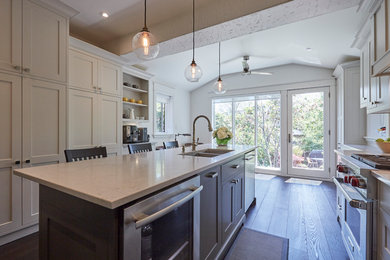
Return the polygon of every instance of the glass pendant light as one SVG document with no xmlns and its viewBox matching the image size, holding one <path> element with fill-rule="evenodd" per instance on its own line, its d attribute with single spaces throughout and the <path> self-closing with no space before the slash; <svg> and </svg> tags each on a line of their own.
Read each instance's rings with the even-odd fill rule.
<svg viewBox="0 0 390 260">
<path fill-rule="evenodd" d="M 226 93 L 226 89 L 225 91 L 224 86 L 226 87 L 223 83 L 221 77 L 221 44 L 219 41 L 219 75 L 218 80 L 214 83 L 213 88 L 214 93 L 220 95 Z"/>
<path fill-rule="evenodd" d="M 153 34 L 150 33 L 146 25 L 146 0 L 144 2 L 144 28 L 132 38 L 132 48 L 135 53 L 139 59 L 146 60 L 150 60 L 156 58 L 159 52 L 159 44 L 156 40 Z"/>
<path fill-rule="evenodd" d="M 195 0 L 193 0 L 193 58 L 191 64 L 186 67 L 185 72 L 184 74 L 186 79 L 190 82 L 198 82 L 202 75 L 202 71 L 199 65 L 196 64 L 195 59 Z"/>
</svg>

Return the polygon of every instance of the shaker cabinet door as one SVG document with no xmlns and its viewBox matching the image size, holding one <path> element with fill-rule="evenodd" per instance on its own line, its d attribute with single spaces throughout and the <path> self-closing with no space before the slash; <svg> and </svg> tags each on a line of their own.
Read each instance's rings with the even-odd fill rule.
<svg viewBox="0 0 390 260">
<path fill-rule="evenodd" d="M 99 81 L 98 85 L 98 89 L 100 93 L 114 95 L 119 96 L 121 95 L 122 83 L 122 72 L 121 67 L 118 66 L 108 62 L 101 60 L 99 60 L 98 65 L 99 68 L 98 73 Z"/>
<path fill-rule="evenodd" d="M 98 95 L 94 93 L 82 91 L 74 90 L 70 89 L 68 99 L 68 118 L 69 116 L 68 125 L 68 147 L 71 149 L 77 149 L 90 148 L 98 145 L 99 141 L 99 136 L 98 107 Z"/>
<path fill-rule="evenodd" d="M 66 74 L 67 54 L 67 35 L 68 27 L 66 18 L 59 15 L 28 0 L 23 0 L 23 73 L 27 75 L 31 75 L 61 82 L 66 82 L 67 78 Z"/>
<path fill-rule="evenodd" d="M 224 183 L 222 187 L 222 206 L 221 204 L 222 212 L 222 239 L 224 243 L 226 240 L 232 232 L 234 228 L 234 214 L 235 188 L 235 184 L 229 181 L 229 182 Z"/>
<path fill-rule="evenodd" d="M 21 178 L 13 174 L 13 170 L 20 167 L 21 155 L 21 145 L 22 135 L 21 131 L 22 117 L 22 107 L 21 78 L 16 76 L 12 76 L 0 73 L 0 134 L 0 221 L 0 236 L 11 232 L 21 227 Z"/>
<path fill-rule="evenodd" d="M 22 64 L 22 0 L 1 0 L 0 17 L 0 69 L 15 72 L 20 72 Z"/>
<path fill-rule="evenodd" d="M 200 175 L 200 181 L 203 188 L 202 192 L 200 194 L 200 203 L 201 207 L 200 212 L 200 259 L 215 259 L 216 256 L 222 244 L 221 238 L 220 225 L 221 209 L 220 200 L 221 182 L 220 167 L 218 166 L 209 170 L 208 170 Z"/>
<path fill-rule="evenodd" d="M 98 144 L 100 146 L 105 146 L 107 149 L 108 156 L 113 155 L 117 155 L 121 154 L 122 140 L 121 134 L 122 106 L 122 102 L 121 98 L 103 95 L 99 95 L 99 119 L 100 131 L 100 136 Z"/>
<path fill-rule="evenodd" d="M 69 87 L 76 88 L 85 90 L 96 91 L 98 83 L 97 84 L 98 79 L 97 75 L 98 71 L 97 65 L 98 63 L 97 59 L 93 57 L 88 55 L 71 49 L 69 52 Z"/>
</svg>

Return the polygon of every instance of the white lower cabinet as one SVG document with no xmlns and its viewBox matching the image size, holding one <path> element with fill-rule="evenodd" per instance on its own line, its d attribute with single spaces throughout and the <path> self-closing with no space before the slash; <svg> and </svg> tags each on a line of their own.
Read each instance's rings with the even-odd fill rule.
<svg viewBox="0 0 390 260">
<path fill-rule="evenodd" d="M 34 80 L 0 73 L 0 119 L 2 123 L 0 129 L 0 237 L 18 230 L 38 223 L 39 203 L 39 195 L 38 184 L 14 175 L 13 170 L 18 167 L 28 167 L 56 163 L 64 161 L 66 112 L 65 93 L 65 86 L 38 80 Z"/>
<path fill-rule="evenodd" d="M 108 96 L 96 93 L 69 89 L 69 118 L 68 123 L 69 143 L 68 147 L 71 149 L 77 149 L 88 148 L 98 146 L 105 146 L 109 155 L 116 155 L 121 154 L 121 105 L 122 103 L 119 97 Z"/>
<path fill-rule="evenodd" d="M 22 137 L 21 139 L 22 107 L 22 93 L 21 78 L 17 76 L 11 76 L 6 74 L 0 73 L 0 123 L 0 153 L 0 236 L 11 232 L 21 227 L 21 198 L 22 194 L 21 187 L 21 178 L 12 174 L 14 169 L 20 167 L 20 163 L 22 156 L 21 152 L 22 148 L 21 145 Z"/>
</svg>

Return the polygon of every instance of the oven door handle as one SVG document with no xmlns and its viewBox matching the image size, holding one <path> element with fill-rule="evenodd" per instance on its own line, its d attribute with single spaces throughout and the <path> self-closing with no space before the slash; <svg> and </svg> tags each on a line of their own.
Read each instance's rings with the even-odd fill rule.
<svg viewBox="0 0 390 260">
<path fill-rule="evenodd" d="M 186 196 L 161 210 L 148 216 L 139 219 L 135 222 L 135 226 L 137 229 L 141 227 L 149 224 L 159 218 L 169 213 L 187 202 L 193 198 L 202 191 L 203 187 L 202 185 L 200 185 L 202 186 L 189 188 L 192 192 Z"/>
<path fill-rule="evenodd" d="M 333 181 L 338 189 L 342 192 L 345 198 L 348 202 L 350 206 L 354 208 L 366 210 L 367 208 L 367 204 L 366 202 L 362 200 L 352 199 L 349 195 L 344 189 L 340 183 L 339 179 L 334 177 L 333 176 Z"/>
</svg>

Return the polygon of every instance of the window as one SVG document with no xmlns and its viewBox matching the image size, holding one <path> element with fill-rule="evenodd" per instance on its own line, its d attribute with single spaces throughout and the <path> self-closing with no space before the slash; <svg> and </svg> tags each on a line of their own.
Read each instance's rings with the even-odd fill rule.
<svg viewBox="0 0 390 260">
<path fill-rule="evenodd" d="M 155 114 L 154 126 L 155 134 L 171 134 L 172 132 L 172 103 L 173 98 L 171 96 L 163 95 L 165 94 L 156 93 L 155 98 L 155 111 L 154 116 Z"/>
<path fill-rule="evenodd" d="M 214 129 L 224 126 L 232 130 L 233 134 L 233 144 L 244 145 L 256 145 L 260 147 L 257 150 L 257 166 L 271 170 L 280 170 L 280 148 L 281 144 L 280 139 L 280 134 L 281 128 L 280 123 L 281 119 L 280 108 L 280 93 L 276 94 L 270 94 L 254 96 L 230 98 L 231 99 L 217 99 L 213 100 L 213 125 Z"/>
</svg>

